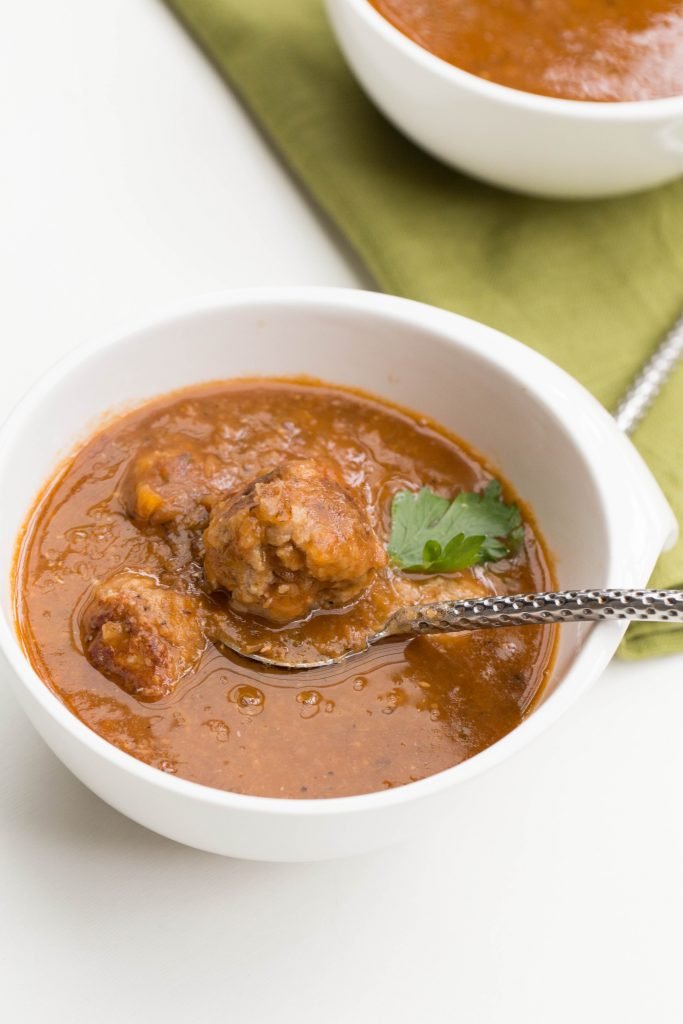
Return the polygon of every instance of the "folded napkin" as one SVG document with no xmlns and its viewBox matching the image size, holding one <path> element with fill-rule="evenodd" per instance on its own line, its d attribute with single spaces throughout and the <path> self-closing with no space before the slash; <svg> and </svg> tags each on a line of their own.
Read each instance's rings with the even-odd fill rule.
<svg viewBox="0 0 683 1024">
<path fill-rule="evenodd" d="M 167 0 L 209 56 L 240 94 L 311 194 L 355 248 L 382 289 L 459 312 L 514 335 L 564 367 L 611 408 L 649 352 L 683 309 L 683 182 L 634 197 L 595 202 L 553 202 L 515 196 L 475 182 L 430 158 L 393 129 L 363 95 L 344 63 L 327 24 L 321 0 Z M 634 439 L 683 523 L 683 465 L 679 455 L 683 434 L 683 371 L 673 376 Z M 632 658 L 683 650 L 683 628 L 634 624 L 628 631 L 621 653 Z M 683 586 L 683 541 L 662 557 L 651 582 L 657 587 Z"/>
</svg>

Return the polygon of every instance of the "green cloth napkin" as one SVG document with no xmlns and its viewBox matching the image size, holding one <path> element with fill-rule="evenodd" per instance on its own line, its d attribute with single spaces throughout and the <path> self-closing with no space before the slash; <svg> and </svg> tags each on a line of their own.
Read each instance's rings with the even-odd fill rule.
<svg viewBox="0 0 683 1024">
<path fill-rule="evenodd" d="M 384 290 L 462 313 L 515 336 L 557 362 L 611 408 L 651 349 L 683 309 L 683 182 L 646 194 L 608 201 L 560 203 L 520 197 L 474 182 L 429 157 L 394 130 L 363 95 L 344 63 L 327 24 L 321 0 L 167 0 L 213 61 L 242 97 L 315 199 L 343 232 Z M 683 372 L 676 372 L 634 438 L 683 523 L 683 467 L 678 453 L 683 436 Z M 683 650 L 683 628 L 635 624 L 621 646 L 624 656 L 638 657 Z M 683 541 L 662 557 L 653 578 L 653 586 L 683 586 Z"/>
</svg>

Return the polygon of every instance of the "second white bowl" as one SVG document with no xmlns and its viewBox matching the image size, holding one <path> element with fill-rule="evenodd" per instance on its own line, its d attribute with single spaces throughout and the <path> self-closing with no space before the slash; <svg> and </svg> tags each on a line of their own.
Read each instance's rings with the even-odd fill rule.
<svg viewBox="0 0 683 1024">
<path fill-rule="evenodd" d="M 583 102 L 536 95 L 489 82 L 453 66 L 413 42 L 378 13 L 367 0 L 326 0 L 330 20 L 344 55 L 362 87 L 385 115 L 405 134 L 437 158 L 484 181 L 516 191 L 548 197 L 579 198 L 611 196 L 650 188 L 683 175 L 683 96 L 635 102 Z"/>
</svg>

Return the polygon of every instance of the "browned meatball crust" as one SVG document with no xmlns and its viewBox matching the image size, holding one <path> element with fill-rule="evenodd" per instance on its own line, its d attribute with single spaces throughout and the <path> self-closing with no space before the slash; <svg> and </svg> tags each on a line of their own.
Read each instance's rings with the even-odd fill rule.
<svg viewBox="0 0 683 1024">
<path fill-rule="evenodd" d="M 332 467 L 310 459 L 292 460 L 253 482 L 242 492 L 227 497 L 214 506 L 204 537 L 205 548 L 204 567 L 209 588 L 228 592 L 235 609 L 254 613 L 281 624 L 306 617 L 313 609 L 343 606 L 359 595 L 368 585 L 375 571 L 386 566 L 386 554 L 371 525 L 366 509 L 360 504 Z"/>
<path fill-rule="evenodd" d="M 189 596 L 160 585 L 154 577 L 123 571 L 97 584 L 80 621 L 84 651 L 92 665 L 130 694 L 142 701 L 155 701 L 171 694 L 181 678 L 194 667 L 206 645 L 197 603 Z"/>
</svg>

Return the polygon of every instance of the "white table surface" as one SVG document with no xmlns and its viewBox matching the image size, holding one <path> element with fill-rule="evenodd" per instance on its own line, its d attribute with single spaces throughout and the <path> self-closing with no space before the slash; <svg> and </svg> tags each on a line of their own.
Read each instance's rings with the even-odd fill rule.
<svg viewBox="0 0 683 1024">
<path fill-rule="evenodd" d="M 665 660 L 613 665 L 588 696 L 549 733 L 509 763 L 464 788 L 456 813 L 433 833 L 399 849 L 349 861 L 283 867 L 225 860 L 168 842 L 118 815 L 79 784 L 39 741 L 5 686 L 0 686 L 0 1019 L 11 1024 L 236 1022 L 488 1024 L 678 1022 L 683 1018 L 681 972 L 683 892 L 683 656 Z M 45 367 L 75 345 L 193 294 L 233 285 L 280 284 L 358 285 L 363 280 L 339 242 L 317 217 L 223 84 L 158 1 L 138 0 L 4 3 L 0 39 L 0 282 L 0 410 L 5 411 Z"/>
</svg>

